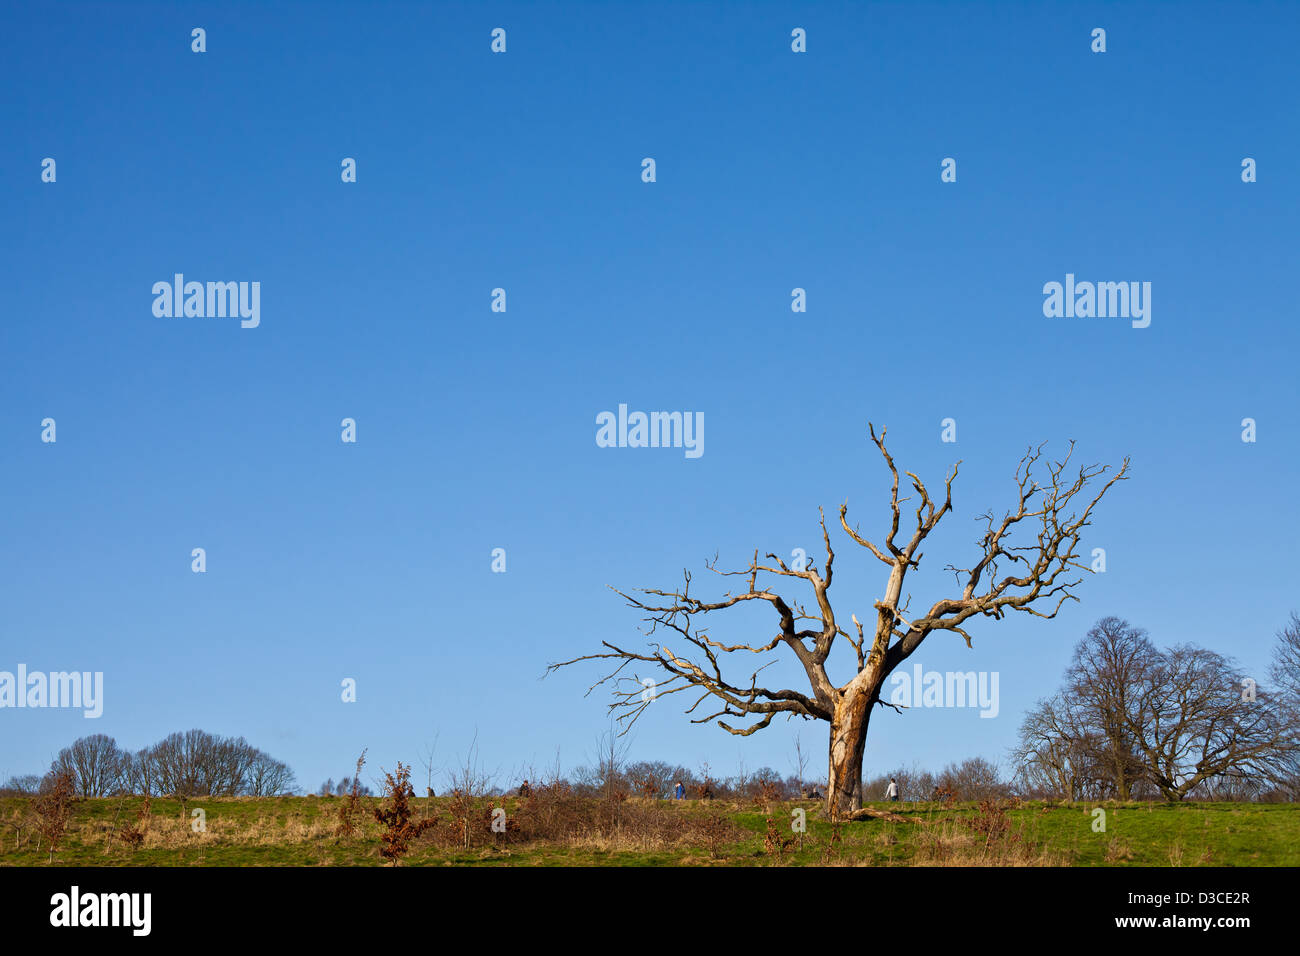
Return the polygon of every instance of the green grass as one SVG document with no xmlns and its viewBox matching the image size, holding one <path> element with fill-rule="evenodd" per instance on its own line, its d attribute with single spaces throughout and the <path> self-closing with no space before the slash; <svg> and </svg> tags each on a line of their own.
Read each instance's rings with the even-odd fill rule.
<svg viewBox="0 0 1300 956">
<path fill-rule="evenodd" d="M 1007 812 L 1013 838 L 987 842 L 967 825 L 982 815 L 972 804 L 873 804 L 925 820 L 923 824 L 869 820 L 841 825 L 836 843 L 818 802 L 790 802 L 772 807 L 772 818 L 783 838 L 795 841 L 781 856 L 764 852 L 768 813 L 754 805 L 723 801 L 708 804 L 660 802 L 653 809 L 683 823 L 722 812 L 736 830 L 712 851 L 699 840 L 650 841 L 625 831 L 612 840 L 596 833 L 559 841 L 495 843 L 499 835 L 479 835 L 472 850 L 440 846 L 425 838 L 416 841 L 404 862 L 408 865 L 643 866 L 893 865 L 1300 866 L 1300 805 L 1209 804 L 1106 804 L 1106 832 L 1093 831 L 1093 804 L 1054 806 L 1031 802 Z M 191 799 L 184 808 L 174 799 L 154 800 L 147 839 L 140 849 L 128 849 L 116 835 L 120 824 L 134 821 L 142 798 L 78 800 L 54 865 L 133 866 L 334 866 L 381 865 L 377 824 L 367 818 L 359 836 L 338 841 L 332 833 L 341 798 Z M 0 866 L 48 866 L 48 847 L 38 848 L 28 817 L 29 799 L 8 797 L 0 799 Z M 447 816 L 445 800 L 413 800 L 417 816 L 429 810 Z M 798 806 L 806 812 L 807 832 L 801 837 L 790 830 L 791 811 Z M 206 811 L 207 832 L 192 832 L 189 811 L 195 807 Z M 506 799 L 506 812 L 517 818 L 519 801 Z M 364 799 L 366 817 L 376 798 Z"/>
</svg>

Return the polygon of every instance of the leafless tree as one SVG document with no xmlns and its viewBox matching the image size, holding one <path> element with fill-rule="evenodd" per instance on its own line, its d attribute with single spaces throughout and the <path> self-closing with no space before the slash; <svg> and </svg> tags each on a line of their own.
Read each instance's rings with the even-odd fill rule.
<svg viewBox="0 0 1300 956">
<path fill-rule="evenodd" d="M 938 784 L 951 790 L 958 800 L 969 801 L 993 800 L 1008 797 L 1011 788 L 1003 778 L 997 765 L 984 757 L 971 757 L 961 762 L 951 764 L 940 773 Z"/>
<path fill-rule="evenodd" d="M 113 738 L 102 734 L 95 734 L 80 738 L 61 750 L 52 763 L 51 772 L 57 775 L 65 772 L 72 775 L 75 790 L 81 797 L 101 797 L 116 793 L 123 785 L 123 774 L 129 756 L 120 749 Z"/>
<path fill-rule="evenodd" d="M 947 566 L 956 578 L 955 593 L 936 600 L 910 622 L 903 588 L 908 572 L 920 566 L 922 544 L 951 508 L 956 465 L 948 475 L 942 502 L 934 501 L 920 477 L 905 471 L 916 493 L 914 525 L 902 544 L 896 540 L 904 523 L 899 471 L 885 444 L 885 430 L 868 430 L 891 475 L 890 525 L 880 547 L 847 522 L 847 503 L 839 508 L 843 533 L 886 565 L 888 576 L 870 629 L 853 613 L 851 631 L 840 624 L 829 600 L 835 555 L 822 513 L 821 528 L 826 557 L 823 568 L 790 566 L 770 552 L 763 563 L 756 552 L 746 569 L 720 572 L 715 561 L 705 567 L 722 578 L 739 577 L 745 589 L 709 601 L 691 594 L 691 573 L 684 572 L 684 585 L 672 590 L 638 589 L 639 597 L 613 589 L 646 616 L 648 644 L 644 651 L 602 642 L 607 651 L 551 664 L 547 672 L 585 660 L 612 659 L 619 664 L 588 690 L 609 682 L 615 699 L 611 705 L 625 732 L 652 701 L 683 691 L 700 693 L 685 711 L 692 715 L 707 700 L 710 706 L 692 722 L 714 722 L 731 734 L 746 735 L 763 730 L 778 713 L 829 722 L 827 809 L 833 819 L 851 815 L 860 808 L 862 759 L 872 706 L 891 706 L 879 698 L 885 679 L 936 631 L 956 632 L 971 646 L 971 636 L 964 627 L 976 615 L 999 620 L 1010 610 L 1051 619 L 1081 580 L 1075 573 L 1092 573 L 1077 552 L 1081 534 L 1102 496 L 1127 474 L 1129 461 L 1107 478 L 1108 466 L 1089 465 L 1067 474 L 1074 444 L 1061 461 L 1042 460 L 1042 445 L 1025 453 L 1014 475 L 1016 504 L 999 518 L 986 512 L 977 555 L 969 567 Z M 723 675 L 725 654 L 766 655 L 780 648 L 788 650 L 805 670 L 809 691 L 760 686 L 761 664 L 746 678 Z M 775 612 L 779 628 L 774 637 L 727 644 L 709 634 L 712 616 L 736 607 L 765 605 Z M 836 685 L 826 671 L 831 652 L 842 636 L 856 662 L 851 679 Z M 622 672 L 643 663 L 667 674 L 647 696 L 638 675 Z M 785 583 L 811 594 L 813 614 L 800 601 L 778 592 Z M 1015 531 L 1028 530 L 1023 546 L 1011 543 Z M 1031 473 L 1042 463 L 1047 477 L 1042 484 Z M 752 724 L 735 725 L 722 718 L 753 718 Z M 657 639 L 661 630 L 675 643 L 675 650 Z"/>
<path fill-rule="evenodd" d="M 1299 746 L 1293 715 L 1270 693 L 1260 689 L 1253 700 L 1244 699 L 1236 666 L 1230 659 L 1207 649 L 1184 645 L 1168 649 L 1141 677 L 1131 692 L 1129 723 L 1148 777 L 1168 801 L 1182 800 L 1201 783 L 1226 775 L 1248 775 L 1271 781 L 1282 781 L 1293 771 Z"/>
<path fill-rule="evenodd" d="M 425 798 L 434 797 L 433 777 L 436 769 L 434 759 L 438 738 L 441 732 L 436 732 L 432 743 L 426 745 L 420 761 L 426 770 L 426 788 Z"/>
<path fill-rule="evenodd" d="M 891 771 L 864 782 L 864 799 L 879 801 L 886 799 L 888 784 L 892 781 L 897 783 L 900 801 L 905 802 L 933 801 L 937 784 L 936 776 L 914 764 L 912 767 L 901 766 Z"/>
<path fill-rule="evenodd" d="M 636 791 L 646 796 L 662 797 L 668 793 L 680 775 L 679 769 L 663 761 L 640 761 L 629 765 L 625 769 L 626 778 L 633 784 Z"/>
<path fill-rule="evenodd" d="M 1275 648 L 1269 674 L 1271 681 L 1278 692 L 1284 696 L 1289 704 L 1300 707 L 1300 614 L 1292 612 L 1289 623 L 1277 634 L 1278 642 Z"/>
<path fill-rule="evenodd" d="M 620 794 L 625 794 L 629 788 L 625 770 L 630 743 L 621 741 L 615 727 L 611 726 L 598 740 L 595 760 L 593 766 L 595 787 L 606 800 L 613 801 Z"/>
<path fill-rule="evenodd" d="M 1239 799 L 1267 792 L 1294 778 L 1300 754 L 1300 720 L 1282 696 L 1260 687 L 1253 695 L 1245 693 L 1235 662 L 1215 652 L 1187 644 L 1160 651 L 1141 630 L 1110 616 L 1098 622 L 1076 648 L 1062 692 L 1036 705 L 1026 716 L 1015 753 L 1022 782 L 1074 799 L 1115 797 L 1122 800 L 1160 796 L 1172 802 L 1192 796 Z"/>
<path fill-rule="evenodd" d="M 223 737 L 197 729 L 171 734 L 162 740 L 133 754 L 121 753 L 120 787 L 122 791 L 159 796 L 173 794 L 182 798 L 193 796 L 226 796 L 242 794 L 261 796 L 278 795 L 296 790 L 294 775 L 288 766 L 249 744 L 244 738 Z"/>
<path fill-rule="evenodd" d="M 155 794 L 159 792 L 156 786 L 158 776 L 156 762 L 151 749 L 146 747 L 132 754 L 126 762 L 123 773 L 126 791 L 135 794 Z"/>
<path fill-rule="evenodd" d="M 151 748 L 150 753 L 156 774 L 155 786 L 158 793 L 185 796 L 211 795 L 216 796 L 233 795 L 244 791 L 249 772 L 259 752 L 243 738 L 226 738 L 195 729 L 170 735 Z"/>
<path fill-rule="evenodd" d="M 248 767 L 244 783 L 241 789 L 244 794 L 257 797 L 268 796 L 278 796 L 291 793 L 297 788 L 294 772 L 284 763 L 257 749 Z"/>
<path fill-rule="evenodd" d="M 1300 727 L 1300 615 L 1293 611 L 1287 624 L 1278 634 L 1269 676 L 1279 698 L 1279 705 L 1286 708 L 1292 721 Z M 1300 766 L 1296 766 L 1287 774 L 1287 778 L 1277 785 L 1270 797 L 1274 799 L 1300 800 Z"/>
<path fill-rule="evenodd" d="M 1076 747 L 1091 748 L 1093 758 L 1105 767 L 1117 799 L 1127 801 L 1132 797 L 1133 782 L 1144 774 L 1143 763 L 1136 752 L 1129 697 L 1133 689 L 1155 664 L 1160 655 L 1143 631 L 1116 617 L 1108 616 L 1095 624 L 1075 649 L 1071 664 L 1066 673 L 1066 698 L 1072 703 L 1057 713 L 1090 731 L 1072 738 Z"/>
<path fill-rule="evenodd" d="M 754 799 L 767 798 L 786 799 L 787 793 L 785 784 L 780 775 L 774 768 L 764 766 L 750 774 L 743 791 L 738 789 L 736 795 L 740 797 Z"/>
<path fill-rule="evenodd" d="M 457 766 L 446 772 L 449 790 L 473 799 L 487 795 L 494 785 L 497 775 L 495 771 L 486 770 L 481 764 L 476 732 L 463 758 L 457 758 Z"/>
<path fill-rule="evenodd" d="M 486 771 L 480 764 L 476 732 L 464 757 L 457 760 L 458 766 L 447 772 L 449 801 L 448 808 L 455 824 L 460 831 L 462 844 L 467 850 L 471 844 L 473 822 L 482 810 L 481 802 L 494 785 L 496 773 Z"/>
<path fill-rule="evenodd" d="M 1012 758 L 1017 767 L 1017 784 L 1022 791 L 1058 797 L 1068 800 L 1101 799 L 1113 796 L 1113 788 L 1103 768 L 1099 767 L 1098 755 L 1105 752 L 1102 735 L 1085 724 L 1080 708 L 1060 693 L 1036 704 L 1026 715 L 1021 725 L 1018 744 L 1012 752 Z"/>
<path fill-rule="evenodd" d="M 346 775 L 335 784 L 331 777 L 322 787 L 322 795 L 349 796 L 355 792 L 359 797 L 375 796 L 374 790 L 359 778 L 359 767 L 357 774 L 350 776 Z"/>
<path fill-rule="evenodd" d="M 39 775 L 33 774 L 11 776 L 0 788 L 0 796 L 28 796 L 37 794 L 40 790 L 42 779 Z"/>
<path fill-rule="evenodd" d="M 796 772 L 796 793 L 801 793 L 806 784 L 808 756 L 802 745 L 801 735 L 796 733 L 794 744 L 794 758 L 793 762 Z"/>
</svg>

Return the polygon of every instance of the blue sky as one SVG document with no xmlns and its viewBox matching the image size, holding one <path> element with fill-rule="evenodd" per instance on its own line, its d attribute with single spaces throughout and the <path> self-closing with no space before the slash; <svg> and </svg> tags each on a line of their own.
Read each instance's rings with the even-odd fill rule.
<svg viewBox="0 0 1300 956">
<path fill-rule="evenodd" d="M 941 568 L 973 555 L 980 513 L 1011 504 L 1011 474 L 1027 444 L 1076 440 L 1081 462 L 1133 462 L 1083 540 L 1108 558 L 1055 620 L 980 621 L 973 650 L 939 633 L 913 657 L 928 669 L 998 671 L 1001 716 L 954 709 L 875 714 L 865 772 L 1006 754 L 1024 709 L 1055 688 L 1076 640 L 1107 613 L 1147 628 L 1155 643 L 1200 642 L 1263 674 L 1275 632 L 1297 605 L 1296 232 L 1295 6 L 1284 4 L 440 4 L 6 5 L 0 37 L 0 201 L 7 309 L 0 323 L 0 669 L 104 671 L 104 717 L 50 709 L 0 711 L 0 774 L 38 772 L 75 736 L 102 731 L 133 750 L 189 726 L 243 737 L 291 764 L 306 787 L 346 773 L 364 746 L 373 770 L 415 760 L 437 734 L 437 761 L 450 767 L 476 737 L 483 764 L 509 786 L 518 767 L 587 763 L 607 720 L 596 664 L 539 679 L 548 663 L 636 638 L 637 615 L 605 587 L 670 587 L 713 555 L 741 567 L 752 553 L 818 546 L 817 508 L 840 504 L 877 540 L 887 526 L 888 474 L 867 438 L 867 421 L 887 425 L 894 458 L 936 486 L 960 457 L 954 503 L 913 582 L 915 609 L 952 589 Z M 823 761 L 825 724 L 780 722 L 745 740 L 687 722 L 675 697 L 650 709 L 633 731 L 630 757 L 790 771 L 794 733 Z M 153 316 L 151 286 L 179 271 L 191 279 L 260 281 L 262 322 Z M 703 411 L 706 452 L 596 447 L 595 415 L 618 408 Z M 1152 282 L 1152 321 L 1044 317 L 1042 286 L 1070 273 L 1082 280 Z M 884 586 L 884 567 L 839 536 L 835 608 L 863 617 Z M 958 182 L 940 183 L 942 158 L 957 159 Z M 191 28 L 207 29 L 207 53 L 191 53 Z M 358 702 L 340 702 L 342 678 L 358 680 Z M 507 29 L 507 53 L 489 51 L 492 28 Z M 357 183 L 340 182 L 342 158 L 357 159 Z M 808 53 L 790 51 L 792 28 L 807 30 Z M 208 572 L 191 573 L 192 548 L 206 548 Z M 489 311 L 494 287 L 507 289 L 508 312 Z M 342 418 L 357 420 L 357 443 L 340 442 Z M 1092 28 L 1107 29 L 1107 52 L 1090 52 Z M 57 420 L 57 443 L 40 441 L 42 418 Z M 1258 182 L 1241 182 L 1242 158 L 1257 160 Z M 807 313 L 791 313 L 794 287 L 807 289 Z M 57 160 L 57 182 L 41 182 L 42 158 Z M 507 573 L 490 571 L 495 547 L 507 549 Z M 656 159 L 657 182 L 641 182 L 642 158 Z M 1244 417 L 1257 420 L 1258 441 L 1240 440 Z M 957 443 L 939 440 L 947 417 L 957 419 Z"/>
</svg>

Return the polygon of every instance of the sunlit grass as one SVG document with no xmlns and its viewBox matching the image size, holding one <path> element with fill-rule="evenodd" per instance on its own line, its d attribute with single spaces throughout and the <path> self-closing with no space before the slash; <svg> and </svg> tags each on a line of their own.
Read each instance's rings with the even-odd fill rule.
<svg viewBox="0 0 1300 956">
<path fill-rule="evenodd" d="M 1094 804 L 1051 805 L 1030 802 L 1005 812 L 1011 826 L 1007 836 L 988 841 L 968 825 L 982 814 L 975 804 L 875 804 L 922 818 L 922 824 L 868 820 L 840 825 L 838 841 L 818 802 L 801 800 L 764 807 L 720 799 L 709 804 L 657 802 L 654 811 L 683 822 L 721 811 L 735 826 L 731 839 L 711 849 L 694 839 L 673 840 L 627 830 L 577 832 L 545 841 L 497 843 L 498 835 L 478 835 L 472 848 L 440 846 L 422 838 L 415 843 L 403 864 L 435 866 L 708 866 L 835 865 L 1300 866 L 1300 806 L 1281 804 L 1105 804 L 1105 832 L 1095 830 Z M 54 865 L 135 866 L 380 866 L 378 826 L 367 813 L 378 798 L 363 798 L 366 816 L 358 836 L 339 841 L 334 834 L 339 798 L 292 797 L 177 800 L 154 799 L 142 846 L 131 850 L 118 836 L 121 824 L 135 821 L 142 798 L 107 798 L 78 801 Z M 26 798 L 0 797 L 0 866 L 47 865 L 49 848 L 37 845 Z M 769 808 L 776 833 L 791 844 L 781 853 L 764 850 Z M 444 800 L 413 800 L 416 813 L 447 813 Z M 790 829 L 796 807 L 804 810 L 808 830 L 801 835 Z M 204 809 L 207 829 L 194 832 L 191 810 Z M 507 814 L 518 813 L 519 801 L 507 798 Z"/>
</svg>

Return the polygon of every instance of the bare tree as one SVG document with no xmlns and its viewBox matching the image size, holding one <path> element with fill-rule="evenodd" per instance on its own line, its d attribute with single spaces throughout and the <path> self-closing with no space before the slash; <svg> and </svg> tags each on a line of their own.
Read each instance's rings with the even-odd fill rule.
<svg viewBox="0 0 1300 956">
<path fill-rule="evenodd" d="M 1288 711 L 1290 720 L 1300 727 L 1300 615 L 1293 611 L 1287 624 L 1278 634 L 1269 674 L 1279 696 L 1278 704 Z M 1286 779 L 1278 785 L 1273 798 L 1300 799 L 1300 761 L 1290 769 Z"/>
<path fill-rule="evenodd" d="M 1246 694 L 1234 661 L 1212 651 L 1188 645 L 1158 650 L 1140 630 L 1115 617 L 1101 619 L 1077 646 L 1061 694 L 1040 703 L 1026 715 L 1015 754 L 1022 782 L 1074 799 L 1116 797 L 1123 800 L 1159 796 L 1174 802 L 1192 795 L 1242 798 L 1263 794 L 1294 779 L 1300 755 L 1300 717 L 1282 696 L 1261 688 Z"/>
<path fill-rule="evenodd" d="M 612 802 L 620 794 L 624 794 L 629 789 L 625 767 L 631 742 L 622 743 L 615 727 L 611 726 L 607 731 L 601 734 L 597 742 L 597 747 L 592 776 L 595 787 L 605 799 Z"/>
<path fill-rule="evenodd" d="M 885 800 L 888 784 L 892 781 L 897 782 L 900 800 L 904 802 L 921 802 L 934 800 L 937 783 L 934 774 L 915 765 L 911 767 L 901 766 L 890 772 L 864 782 L 864 799 Z"/>
<path fill-rule="evenodd" d="M 157 795 L 173 794 L 182 798 L 193 796 L 276 795 L 296 789 L 294 776 L 290 768 L 249 744 L 244 738 L 221 737 L 198 729 L 174 733 L 131 756 L 123 755 L 121 775 L 122 788 L 129 792 Z"/>
<path fill-rule="evenodd" d="M 1078 712 L 1071 715 L 1074 725 L 1087 727 L 1090 731 L 1073 737 L 1075 747 L 1090 747 L 1097 762 L 1104 765 L 1118 800 L 1127 801 L 1132 797 L 1133 782 L 1144 775 L 1143 763 L 1137 754 L 1131 717 L 1130 693 L 1156 663 L 1160 655 L 1143 630 L 1109 615 L 1096 623 L 1075 649 L 1071 664 L 1066 673 L 1066 696 L 1073 704 L 1060 712 L 1063 717 L 1072 709 Z"/>
<path fill-rule="evenodd" d="M 42 779 L 39 775 L 33 774 L 11 776 L 0 788 L 0 796 L 28 796 L 37 794 L 40 790 Z"/>
<path fill-rule="evenodd" d="M 1021 790 L 1059 797 L 1072 801 L 1084 799 L 1102 799 L 1113 795 L 1104 769 L 1098 766 L 1097 755 L 1105 750 L 1100 734 L 1085 724 L 1077 703 L 1057 694 L 1036 704 L 1026 715 L 1021 725 L 1018 745 L 1012 750 L 1012 758 L 1017 768 L 1017 781 Z"/>
<path fill-rule="evenodd" d="M 426 798 L 432 798 L 435 794 L 432 781 L 436 769 L 434 760 L 440 730 L 435 735 L 432 743 L 426 745 L 421 761 L 426 770 Z M 426 813 L 428 808 L 426 804 Z"/>
<path fill-rule="evenodd" d="M 158 792 L 156 788 L 158 775 L 157 764 L 151 748 L 146 747 L 138 751 L 129 758 L 124 769 L 124 777 L 127 791 L 136 794 L 154 794 Z"/>
<path fill-rule="evenodd" d="M 1289 623 L 1277 634 L 1278 643 L 1275 648 L 1269 674 L 1271 681 L 1292 706 L 1300 707 L 1300 614 L 1292 612 Z"/>
<path fill-rule="evenodd" d="M 889 568 L 882 598 L 872 605 L 877 614 L 869 632 L 854 613 L 851 631 L 840 625 L 829 599 L 835 557 L 823 514 L 820 522 L 825 550 L 825 568 L 789 566 L 772 552 L 760 563 L 757 550 L 747 569 L 718 571 L 715 559 L 705 567 L 721 577 L 741 577 L 746 589 L 707 601 L 691 594 L 691 574 L 684 571 L 684 585 L 673 590 L 638 589 L 641 598 L 613 589 L 646 616 L 648 647 L 638 651 L 602 641 L 607 651 L 549 665 L 547 672 L 585 660 L 612 659 L 620 663 L 587 691 L 609 682 L 624 733 L 653 700 L 683 691 L 700 692 L 685 712 L 691 715 L 707 700 L 707 713 L 691 720 L 698 723 L 715 721 L 729 734 L 746 735 L 763 730 L 778 713 L 829 722 L 827 809 L 833 819 L 849 816 L 861 808 L 861 767 L 871 711 L 874 705 L 891 706 L 879 698 L 887 677 L 935 631 L 955 632 L 972 645 L 964 624 L 977 615 L 1000 620 L 1010 610 L 1051 619 L 1081 581 L 1074 572 L 1092 573 L 1078 558 L 1080 536 L 1102 496 L 1127 473 L 1129 461 L 1107 479 L 1108 466 L 1083 466 L 1072 478 L 1067 472 L 1074 445 L 1061 461 L 1046 461 L 1047 480 L 1041 485 L 1031 473 L 1042 461 L 1042 445 L 1026 452 L 1015 471 L 1016 504 L 999 519 L 986 512 L 978 555 L 969 568 L 947 567 L 956 577 L 956 594 L 935 600 L 928 609 L 909 622 L 903 584 L 909 571 L 920 566 L 922 543 L 952 508 L 952 486 L 958 466 L 948 474 L 942 504 L 933 500 L 920 477 L 905 471 L 917 495 L 914 525 L 901 545 L 896 540 L 904 523 L 899 472 L 885 444 L 885 432 L 868 431 L 892 476 L 889 529 L 880 548 L 847 522 L 847 503 L 840 508 L 840 525 L 849 539 L 866 549 Z M 766 654 L 785 647 L 806 672 L 808 692 L 759 685 L 760 664 L 746 679 L 723 675 L 724 654 Z M 740 606 L 765 604 L 777 615 L 778 631 L 771 639 L 727 644 L 709 636 L 710 616 Z M 827 663 L 839 637 L 851 648 L 855 662 L 852 678 L 837 685 L 828 674 Z M 638 676 L 622 672 L 640 662 L 669 675 L 647 696 Z M 814 613 L 776 590 L 785 583 L 811 591 Z M 1024 526 L 1030 530 L 1027 544 L 1014 546 L 1009 539 Z M 678 646 L 675 651 L 656 638 L 661 630 Z M 748 725 L 736 726 L 720 718 L 753 718 Z M 1103 483 L 1090 498 L 1085 491 L 1096 481 Z"/>
<path fill-rule="evenodd" d="M 1007 797 L 1011 791 L 1008 783 L 1003 780 L 997 765 L 985 758 L 976 756 L 960 762 L 951 764 L 942 771 L 939 777 L 939 786 L 946 787 L 956 795 L 956 799 L 967 801 L 993 800 Z"/>
<path fill-rule="evenodd" d="M 179 796 L 231 795 L 239 792 L 255 752 L 243 738 L 233 739 L 220 737 L 198 729 L 170 734 L 151 748 L 150 753 L 156 773 L 155 786 L 159 794 L 175 794 Z"/>
<path fill-rule="evenodd" d="M 471 798 L 486 796 L 495 783 L 497 772 L 486 770 L 481 764 L 476 731 L 463 758 L 457 757 L 457 766 L 446 772 L 449 790 L 461 793 Z"/>
<path fill-rule="evenodd" d="M 1294 716 L 1272 695 L 1261 689 L 1253 700 L 1244 698 L 1233 661 L 1207 649 L 1184 645 L 1169 649 L 1142 675 L 1131 693 L 1129 724 L 1149 778 L 1168 801 L 1181 800 L 1204 782 L 1228 775 L 1255 776 L 1271 782 L 1281 782 L 1293 771 L 1299 746 Z"/>
<path fill-rule="evenodd" d="M 129 756 L 120 749 L 113 738 L 102 734 L 95 734 L 80 738 L 61 750 L 52 763 L 51 772 L 57 775 L 65 772 L 71 774 L 76 792 L 83 797 L 100 797 L 114 794 L 123 784 L 123 775 Z"/>
<path fill-rule="evenodd" d="M 292 770 L 284 763 L 257 749 L 247 771 L 245 782 L 242 790 L 247 795 L 257 797 L 282 795 L 292 793 L 297 787 L 295 776 Z"/>
<path fill-rule="evenodd" d="M 796 734 L 794 745 L 794 755 L 793 764 L 795 768 L 797 792 L 802 794 L 802 790 L 806 783 L 806 772 L 808 757 L 802 746 L 801 734 Z"/>
<path fill-rule="evenodd" d="M 454 823 L 459 829 L 463 848 L 470 849 L 474 823 L 481 810 L 481 801 L 493 786 L 496 774 L 485 770 L 480 765 L 476 731 L 463 759 L 457 758 L 458 766 L 447 772 L 449 797 L 448 807 Z"/>
<path fill-rule="evenodd" d="M 668 793 L 677 778 L 676 769 L 664 761 L 640 761 L 626 766 L 625 775 L 634 787 L 642 796 L 658 798 Z"/>
</svg>

